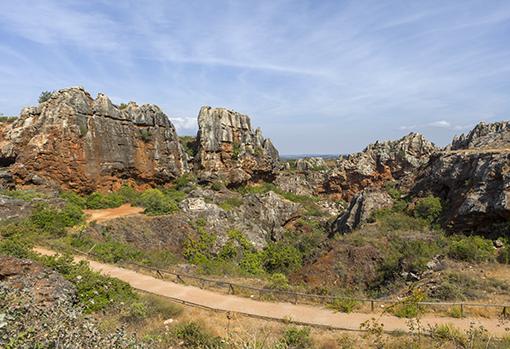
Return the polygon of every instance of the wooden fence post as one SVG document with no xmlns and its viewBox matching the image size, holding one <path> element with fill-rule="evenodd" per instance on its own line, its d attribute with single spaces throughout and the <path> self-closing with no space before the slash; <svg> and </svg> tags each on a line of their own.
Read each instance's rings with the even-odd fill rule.
<svg viewBox="0 0 510 349">
<path fill-rule="evenodd" d="M 370 302 L 371 310 L 373 313 L 374 309 L 374 301 L 372 300 Z"/>
<path fill-rule="evenodd" d="M 235 294 L 234 288 L 232 284 L 230 282 L 229 285 L 229 293 L 231 294 Z"/>
<path fill-rule="evenodd" d="M 460 305 L 460 311 L 461 317 L 464 317 L 464 305 L 462 302 Z"/>
</svg>

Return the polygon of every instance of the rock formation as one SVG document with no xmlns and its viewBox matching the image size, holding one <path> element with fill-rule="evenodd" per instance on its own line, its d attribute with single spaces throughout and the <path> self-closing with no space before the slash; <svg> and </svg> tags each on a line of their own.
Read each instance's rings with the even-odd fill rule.
<svg viewBox="0 0 510 349">
<path fill-rule="evenodd" d="M 271 176 L 279 157 L 277 151 L 269 139 L 264 139 L 259 129 L 253 130 L 248 116 L 229 110 L 221 108 L 202 107 L 198 117 L 198 123 L 199 129 L 197 139 L 198 147 L 197 164 L 203 178 L 210 178 L 219 177 L 229 183 L 239 184 L 245 182 L 254 177 L 266 178 Z"/>
<path fill-rule="evenodd" d="M 420 167 L 427 163 L 431 155 L 439 149 L 419 134 L 412 133 L 396 141 L 377 142 L 370 145 L 361 152 L 342 157 L 338 160 L 335 166 L 312 166 L 302 162 L 297 172 L 282 172 L 276 179 L 275 183 L 284 190 L 298 194 L 317 195 L 325 194 L 348 201 L 365 188 L 370 187 L 382 187 L 387 181 L 398 181 L 399 185 L 406 188 L 410 187 Z"/>
<path fill-rule="evenodd" d="M 187 172 L 187 158 L 180 145 L 174 127 L 163 112 L 156 105 L 145 105 L 139 106 L 132 102 L 122 109 L 112 104 L 108 97 L 100 93 L 95 100 L 82 88 L 77 87 L 60 90 L 52 94 L 50 99 L 36 107 L 24 108 L 18 120 L 5 128 L 0 136 L 0 165 L 11 165 L 11 171 L 17 183 L 53 183 L 64 188 L 85 192 L 114 189 L 127 180 L 140 184 L 146 183 L 162 184 Z"/>
<path fill-rule="evenodd" d="M 451 145 L 451 150 L 455 150 L 475 148 L 496 148 L 494 149 L 507 148 L 510 146 L 510 122 L 506 121 L 488 124 L 481 121 L 474 129 L 467 134 L 463 134 L 459 137 L 455 137 Z"/>
<path fill-rule="evenodd" d="M 346 211 L 339 216 L 332 225 L 332 231 L 333 233 L 337 232 L 344 233 L 352 231 L 368 221 L 376 211 L 385 208 L 390 208 L 393 204 L 393 200 L 389 194 L 384 190 L 371 188 L 367 188 L 355 196 L 351 201 L 349 206 Z"/>
<path fill-rule="evenodd" d="M 470 132 L 455 139 L 449 148 L 453 150 L 433 154 L 429 164 L 421 173 L 412 191 L 414 195 L 422 196 L 430 193 L 443 199 L 445 208 L 443 225 L 454 232 L 477 232 L 496 235 L 510 233 L 510 227 L 507 222 L 510 217 L 510 130 L 508 121 L 491 124 L 480 123 Z"/>
</svg>

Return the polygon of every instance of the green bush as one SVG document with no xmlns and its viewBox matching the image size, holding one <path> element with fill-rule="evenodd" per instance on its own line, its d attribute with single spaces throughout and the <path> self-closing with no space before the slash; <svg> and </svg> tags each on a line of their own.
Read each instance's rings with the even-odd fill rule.
<svg viewBox="0 0 510 349">
<path fill-rule="evenodd" d="M 339 312 L 346 313 L 350 313 L 358 307 L 360 303 L 357 301 L 353 299 L 349 298 L 335 298 L 333 301 L 328 304 L 328 308 L 332 309 Z"/>
<path fill-rule="evenodd" d="M 148 189 L 141 194 L 139 202 L 145 209 L 144 213 L 148 215 L 160 215 L 169 214 L 178 210 L 178 205 L 161 191 L 157 189 Z"/>
<path fill-rule="evenodd" d="M 428 196 L 418 200 L 415 207 L 414 211 L 414 215 L 418 218 L 423 219 L 431 223 L 437 222 L 441 215 L 443 210 L 441 200 L 437 197 L 432 196 Z"/>
<path fill-rule="evenodd" d="M 493 260 L 495 257 L 495 252 L 492 241 L 479 236 L 453 236 L 451 240 L 448 252 L 448 256 L 451 258 L 471 262 L 483 262 Z"/>
<path fill-rule="evenodd" d="M 198 151 L 198 143 L 196 139 L 196 137 L 190 136 L 180 136 L 179 139 L 180 143 L 185 151 L 189 157 L 193 158 L 197 155 Z"/>
<path fill-rule="evenodd" d="M 270 273 L 280 273 L 287 274 L 302 266 L 302 257 L 300 252 L 293 246 L 280 242 L 275 243 L 269 243 L 262 253 L 262 264 L 265 270 Z"/>
<path fill-rule="evenodd" d="M 274 289 L 281 290 L 285 290 L 289 289 L 289 285 L 287 277 L 283 274 L 279 273 L 275 273 L 273 274 L 272 274 L 269 280 L 270 281 L 269 288 Z"/>
<path fill-rule="evenodd" d="M 499 251 L 497 258 L 498 262 L 504 264 L 510 264 L 510 249 L 508 245 L 507 245 Z"/>
<path fill-rule="evenodd" d="M 182 347 L 187 348 L 194 348 L 215 349 L 224 348 L 225 345 L 221 337 L 217 337 L 212 335 L 203 329 L 204 328 L 195 322 L 189 322 L 185 323 L 179 324 L 174 328 L 173 332 L 176 338 L 182 340 Z"/>
<path fill-rule="evenodd" d="M 44 198 L 48 196 L 43 193 L 39 192 L 35 190 L 0 190 L 0 195 L 8 196 L 14 198 L 29 202 L 37 198 Z"/>
<path fill-rule="evenodd" d="M 74 263 L 71 256 L 64 256 L 62 257 L 41 257 L 37 259 L 48 267 L 62 274 L 68 280 L 75 285 L 79 302 L 83 307 L 85 312 L 89 313 L 98 311 L 114 305 L 118 305 L 122 303 L 130 303 L 137 300 L 137 296 L 128 284 L 117 279 L 104 276 L 91 270 L 86 262 Z"/>
<path fill-rule="evenodd" d="M 293 326 L 286 329 L 280 341 L 283 344 L 288 348 L 297 349 L 306 349 L 314 347 L 312 341 L 310 334 L 310 329 L 306 327 L 300 328 Z"/>
<path fill-rule="evenodd" d="M 223 210 L 228 211 L 229 211 L 241 206 L 243 204 L 243 200 L 241 198 L 235 197 L 229 197 L 222 201 L 218 206 L 222 208 Z"/>
<path fill-rule="evenodd" d="M 402 301 L 392 306 L 391 309 L 392 312 L 395 316 L 405 318 L 415 318 L 424 313 L 425 310 L 423 306 L 418 303 L 422 302 L 425 298 L 425 294 L 423 292 L 416 290 L 411 295 L 407 297 Z"/>
<path fill-rule="evenodd" d="M 86 207 L 89 209 L 98 209 L 115 208 L 122 205 L 126 202 L 123 197 L 117 193 L 112 193 L 104 194 L 95 192 L 89 195 L 86 199 Z"/>
<path fill-rule="evenodd" d="M 40 205 L 32 214 L 29 219 L 29 221 L 34 227 L 39 229 L 54 236 L 64 236 L 66 228 L 74 226 L 82 222 L 84 216 L 82 211 L 78 206 L 68 203 L 64 208 L 58 209 L 45 205 Z"/>
<path fill-rule="evenodd" d="M 392 209 L 384 209 L 377 211 L 374 215 L 375 219 L 382 229 L 391 231 L 404 230 L 413 230 L 422 229 L 426 228 L 429 224 L 424 219 L 412 217 L 408 215 L 403 212 L 399 212 Z"/>
</svg>

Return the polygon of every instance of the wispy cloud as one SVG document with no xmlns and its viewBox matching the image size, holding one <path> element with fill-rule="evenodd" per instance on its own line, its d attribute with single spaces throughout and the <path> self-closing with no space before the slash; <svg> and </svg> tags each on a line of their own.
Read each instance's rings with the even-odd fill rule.
<svg viewBox="0 0 510 349">
<path fill-rule="evenodd" d="M 434 121 L 429 123 L 417 125 L 400 126 L 399 129 L 404 131 L 425 129 L 430 128 L 436 128 L 456 131 L 465 130 L 472 128 L 475 124 L 461 125 L 454 125 L 450 122 L 445 120 L 437 120 L 439 121 Z"/>
</svg>

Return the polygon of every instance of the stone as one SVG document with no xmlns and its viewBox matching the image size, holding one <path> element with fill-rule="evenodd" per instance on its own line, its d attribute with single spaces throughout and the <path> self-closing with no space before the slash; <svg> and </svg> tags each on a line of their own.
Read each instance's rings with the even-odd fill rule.
<svg viewBox="0 0 510 349">
<path fill-rule="evenodd" d="M 198 151 L 196 163 L 203 177 L 213 178 L 217 176 L 230 183 L 237 184 L 244 183 L 253 178 L 270 178 L 279 159 L 278 152 L 270 140 L 263 138 L 260 129 L 252 130 L 250 117 L 234 111 L 222 108 L 212 108 L 204 105 L 199 112 L 198 121 L 199 130 L 197 135 Z"/>
<path fill-rule="evenodd" d="M 384 208 L 390 208 L 393 204 L 393 200 L 387 192 L 383 190 L 372 188 L 367 188 L 355 196 L 351 201 L 349 207 L 332 223 L 332 233 L 347 233 L 361 226 L 368 221 L 373 215 L 377 211 Z"/>
<path fill-rule="evenodd" d="M 75 87 L 60 90 L 52 94 L 50 99 L 36 107 L 23 109 L 19 118 L 13 123 L 4 128 L 0 140 L 0 162 L 8 163 L 12 174 L 18 184 L 36 184 L 51 183 L 59 187 L 83 192 L 118 189 L 121 184 L 131 181 L 135 184 L 163 184 L 188 172 L 187 157 L 180 144 L 174 127 L 164 113 L 155 105 L 138 105 L 131 101 L 124 110 L 116 106 L 103 94 L 99 94 L 95 100 L 82 87 Z"/>
<path fill-rule="evenodd" d="M 456 138 L 446 150 L 435 154 L 431 158 L 428 165 L 421 171 L 411 191 L 412 195 L 417 197 L 432 195 L 442 198 L 444 209 L 442 220 L 444 227 L 451 231 L 462 233 L 478 233 L 490 235 L 499 234 L 509 236 L 510 228 L 507 223 L 510 218 L 510 154 L 507 143 L 508 137 L 508 121 L 491 124 L 479 124 L 469 133 Z"/>
<path fill-rule="evenodd" d="M 33 210 L 33 206 L 28 202 L 19 199 L 8 197 L 9 196 L 0 195 L 0 222 L 3 221 L 12 219 L 17 218 L 25 218 L 30 216 Z"/>
<path fill-rule="evenodd" d="M 463 134 L 459 137 L 455 137 L 450 147 L 451 150 L 471 149 L 474 148 L 478 149 L 483 148 L 490 148 L 494 149 L 507 148 L 510 146 L 510 121 L 501 121 L 503 122 L 487 123 L 481 122 L 472 130 L 467 134 Z"/>
</svg>

